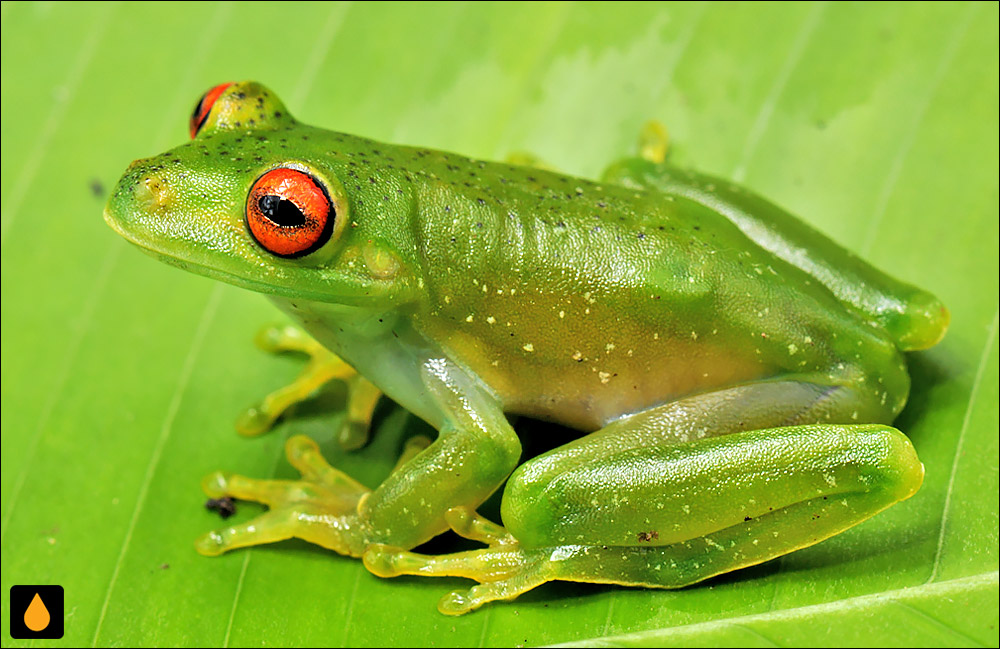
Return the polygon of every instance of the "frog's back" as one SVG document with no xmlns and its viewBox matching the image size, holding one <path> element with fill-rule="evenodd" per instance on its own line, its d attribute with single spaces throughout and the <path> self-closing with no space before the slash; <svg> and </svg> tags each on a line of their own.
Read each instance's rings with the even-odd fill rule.
<svg viewBox="0 0 1000 649">
<path fill-rule="evenodd" d="M 628 189 L 527 168 L 487 163 L 463 166 L 446 158 L 441 166 L 424 168 L 430 180 L 418 189 L 418 240 L 425 261 L 428 303 L 418 325 L 462 359 L 500 394 L 511 411 L 554 420 L 583 429 L 594 429 L 618 417 L 687 395 L 794 373 L 831 385 L 845 379 L 845 373 L 878 373 L 876 369 L 857 369 L 857 364 L 894 368 L 878 380 L 900 383 L 898 351 L 880 330 L 869 326 L 809 276 L 758 247 L 724 217 L 686 198 Z M 864 349 L 839 349 L 838 331 Z M 894 391 L 905 396 L 905 384 Z"/>
<path fill-rule="evenodd" d="M 758 245 L 810 275 L 825 286 L 846 306 L 859 312 L 864 319 L 887 333 L 899 349 L 906 351 L 926 349 L 939 342 L 948 327 L 950 316 L 946 307 L 933 294 L 889 276 L 768 200 L 726 180 L 642 158 L 626 158 L 611 165 L 605 172 L 604 180 L 632 187 L 641 187 L 678 197 L 688 198 L 724 215 Z"/>
</svg>

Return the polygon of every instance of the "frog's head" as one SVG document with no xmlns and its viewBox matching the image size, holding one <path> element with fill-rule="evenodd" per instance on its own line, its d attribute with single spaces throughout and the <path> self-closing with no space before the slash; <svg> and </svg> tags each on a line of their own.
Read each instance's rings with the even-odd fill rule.
<svg viewBox="0 0 1000 649">
<path fill-rule="evenodd" d="M 162 155 L 133 162 L 117 185 L 105 211 L 105 220 L 129 241 L 169 263 L 250 289 L 286 297 L 355 305 L 399 304 L 413 298 L 416 281 L 406 260 L 412 247 L 405 218 L 409 192 L 399 185 L 392 193 L 392 200 L 370 197 L 369 183 L 352 183 L 348 192 L 342 179 L 357 175 L 352 158 L 362 140 L 299 124 L 270 90 L 255 82 L 219 84 L 201 97 L 190 120 L 191 141 Z M 365 205 L 377 206 L 378 212 L 367 215 Z"/>
</svg>

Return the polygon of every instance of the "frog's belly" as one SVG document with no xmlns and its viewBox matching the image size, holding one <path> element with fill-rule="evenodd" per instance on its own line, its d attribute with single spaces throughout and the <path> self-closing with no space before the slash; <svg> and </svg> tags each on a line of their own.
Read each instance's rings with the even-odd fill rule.
<svg viewBox="0 0 1000 649">
<path fill-rule="evenodd" d="M 568 349 L 558 357 L 520 348 L 520 354 L 501 355 L 475 344 L 464 345 L 466 363 L 500 395 L 506 411 L 552 421 L 584 431 L 595 430 L 623 416 L 669 402 L 690 394 L 708 392 L 776 375 L 780 370 L 757 360 L 756 356 L 700 341 L 672 340 L 649 346 L 608 346 L 588 353 L 581 349 Z"/>
</svg>

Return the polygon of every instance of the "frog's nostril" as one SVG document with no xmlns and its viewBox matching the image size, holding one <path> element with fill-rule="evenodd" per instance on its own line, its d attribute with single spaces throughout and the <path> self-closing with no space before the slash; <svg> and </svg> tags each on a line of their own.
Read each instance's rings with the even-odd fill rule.
<svg viewBox="0 0 1000 649">
<path fill-rule="evenodd" d="M 126 174 L 132 171 L 137 167 L 144 163 L 149 159 L 145 158 L 139 158 L 141 159 L 136 159 L 131 162 L 126 170 Z"/>
<path fill-rule="evenodd" d="M 142 209 L 149 212 L 161 212 L 168 208 L 173 203 L 173 194 L 169 186 L 160 178 L 156 176 L 147 176 L 139 181 L 135 188 L 134 193 L 137 202 L 141 204 Z"/>
</svg>

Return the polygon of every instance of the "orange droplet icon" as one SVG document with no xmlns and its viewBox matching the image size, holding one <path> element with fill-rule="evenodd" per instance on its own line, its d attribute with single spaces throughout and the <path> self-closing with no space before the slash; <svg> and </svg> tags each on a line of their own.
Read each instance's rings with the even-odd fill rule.
<svg viewBox="0 0 1000 649">
<path fill-rule="evenodd" d="M 50 614 L 43 602 L 38 593 L 36 593 L 26 610 L 24 614 L 24 622 L 28 629 L 35 632 L 39 632 L 45 629 L 50 623 Z"/>
</svg>

